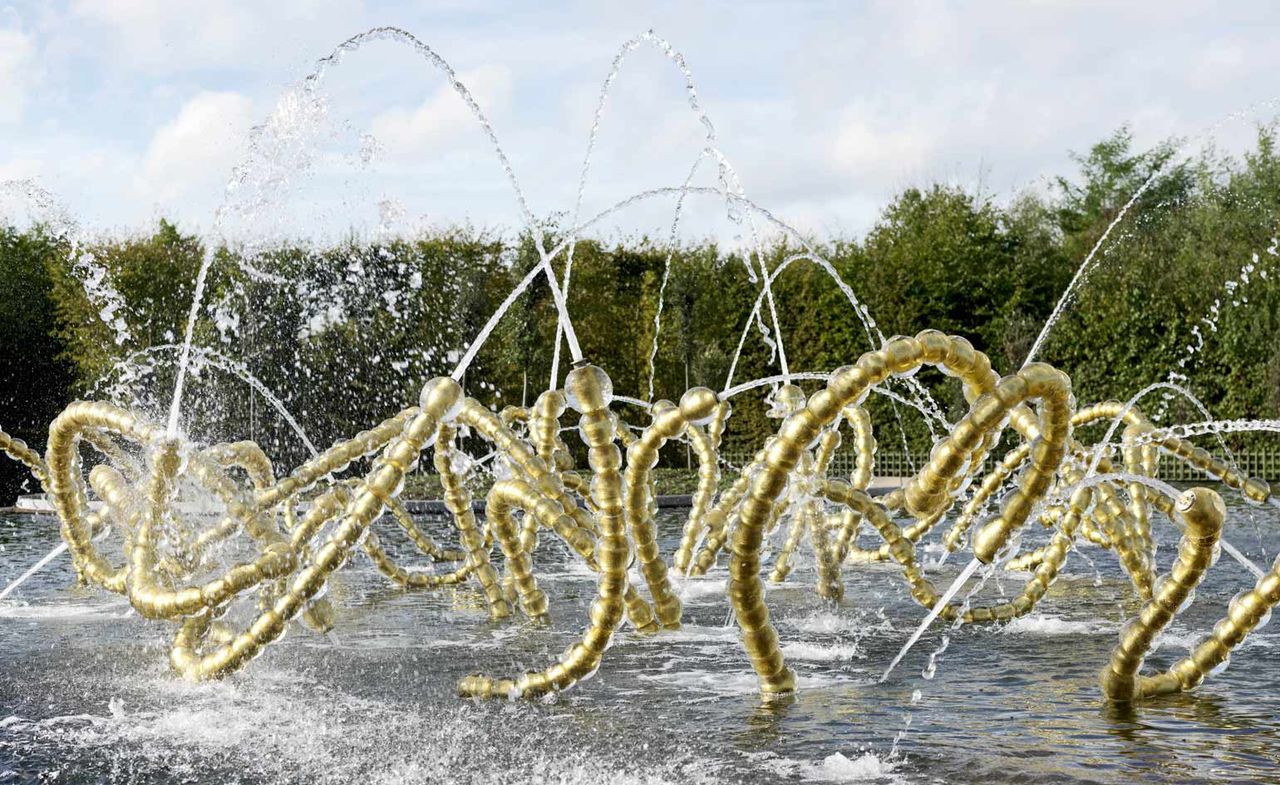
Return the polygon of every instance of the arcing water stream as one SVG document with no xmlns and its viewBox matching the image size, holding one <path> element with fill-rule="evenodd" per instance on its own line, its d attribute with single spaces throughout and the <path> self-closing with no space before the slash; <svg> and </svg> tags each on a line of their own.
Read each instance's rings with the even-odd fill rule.
<svg viewBox="0 0 1280 785">
<path fill-rule="evenodd" d="M 1263 629 L 1280 597 L 1280 561 L 1265 570 L 1252 560 L 1278 544 L 1280 515 L 1257 517 L 1257 552 L 1227 541 L 1245 500 L 1280 510 L 1268 484 L 1188 440 L 1193 434 L 1280 430 L 1270 419 L 1156 428 L 1137 407 L 1143 396 L 1077 407 L 1068 374 L 1032 360 L 1101 246 L 1152 180 L 1140 187 L 1085 259 L 1019 371 L 1002 378 L 966 339 L 933 331 L 887 339 L 840 273 L 793 229 L 748 198 L 702 107 L 683 56 L 651 32 L 625 43 L 603 85 L 581 169 L 571 228 L 550 251 L 493 126 L 446 61 L 404 30 L 382 27 L 346 40 L 292 92 L 258 135 L 253 160 L 239 171 L 218 218 L 262 208 L 298 172 L 279 169 L 289 124 L 321 115 L 325 73 L 373 40 L 407 46 L 431 64 L 465 102 L 505 172 L 539 260 L 441 376 L 380 423 L 351 423 L 353 435 L 319 451 L 281 400 L 241 362 L 194 342 L 215 246 L 202 259 L 182 341 L 142 351 L 178 355 L 165 427 L 131 401 L 74 402 L 52 422 L 44 456 L 0 432 L 0 449 L 27 466 L 46 493 L 65 542 L 27 567 L 51 542 L 51 532 L 6 516 L 0 572 L 17 604 L 0 605 L 7 659 L 0 666 L 0 778 L 38 773 L 89 781 L 117 776 L 201 780 L 716 781 L 767 775 L 780 780 L 1075 781 L 1094 774 L 1098 759 L 1110 761 L 1105 781 L 1184 777 L 1213 765 L 1220 735 L 1240 747 L 1225 759 L 1246 778 L 1267 775 L 1280 747 L 1280 694 L 1263 668 L 1223 670 L 1232 655 L 1272 645 Z M 586 362 L 568 311 L 574 244 L 604 217 L 651 199 L 674 198 L 673 243 L 687 197 L 715 197 L 749 230 L 748 268 L 760 286 L 721 393 L 695 386 L 676 401 L 652 401 L 653 349 L 645 398 L 615 394 L 608 371 Z M 677 66 L 707 138 L 683 185 L 635 193 L 583 221 L 580 213 L 605 103 L 627 53 L 651 42 Z M 558 318 L 550 388 L 532 405 L 492 412 L 463 388 L 471 364 L 513 302 L 541 277 L 550 289 Z M 826 271 L 863 324 L 870 350 L 832 373 L 790 369 L 771 284 L 788 265 L 802 259 Z M 182 432 L 184 389 L 202 365 L 234 374 L 277 410 L 311 455 L 284 475 L 254 441 L 205 444 Z M 936 438 L 928 463 L 887 493 L 875 494 L 876 425 L 863 403 L 873 391 L 920 413 Z M 720 454 L 733 396 L 766 386 L 777 432 L 725 488 Z M 655 472 L 664 448 L 683 442 L 698 456 L 698 483 L 686 510 L 660 512 Z M 939 617 L 952 624 L 924 665 L 936 694 L 910 693 L 890 677 Z M 415 518 L 401 495 L 428 450 L 441 485 L 444 511 Z M 754 324 L 782 373 L 734 385 L 733 373 Z M 968 412 L 950 423 L 915 373 L 936 367 L 962 387 Z M 1213 485 L 1178 490 L 1158 478 L 1162 453 L 1200 473 Z M 760 226 L 786 234 L 804 250 L 767 269 Z M 1200 724 L 1209 740 L 1151 733 L 1136 717 Z M 1065 567 L 1081 547 L 1107 554 L 1082 582 Z M 1213 630 L 1173 663 L 1161 647 L 1196 628 Z M 1220 547 L 1257 582 L 1231 597 L 1241 576 L 1215 564 Z M 922 558 L 928 552 L 970 555 L 956 576 Z M 852 432 L 852 472 L 831 469 L 845 427 Z M 636 405 L 652 420 L 632 430 L 617 417 L 614 404 Z M 718 188 L 694 185 L 703 158 L 717 163 Z M 472 504 L 481 465 L 490 474 L 482 519 Z M 1028 573 L 1017 595 L 1004 597 L 1000 574 Z M 168 669 L 157 663 L 157 624 L 168 626 Z M 1110 647 L 1116 601 L 1131 620 Z M 1102 441 L 1084 442 L 1078 428 L 1107 421 Z M 561 381 L 558 364 L 562 336 L 574 366 Z M 1159 545 L 1178 554 L 1172 567 L 1158 563 Z M 97 593 L 62 588 L 74 576 Z M 1003 596 L 983 596 L 992 575 Z M 1119 460 L 1110 442 L 1123 422 Z"/>
</svg>

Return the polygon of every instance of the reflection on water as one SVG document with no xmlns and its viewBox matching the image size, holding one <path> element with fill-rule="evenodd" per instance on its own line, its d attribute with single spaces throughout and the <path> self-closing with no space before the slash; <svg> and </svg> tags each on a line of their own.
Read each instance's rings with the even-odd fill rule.
<svg viewBox="0 0 1280 785">
<path fill-rule="evenodd" d="M 1262 630 L 1236 651 L 1231 667 L 1196 692 L 1126 712 L 1103 706 L 1096 680 L 1124 619 L 1136 609 L 1111 555 L 1089 551 L 1098 569 L 1076 556 L 1036 614 L 1007 625 L 955 631 L 932 681 L 919 675 L 941 640 L 941 625 L 930 631 L 885 684 L 875 680 L 926 611 L 911 602 L 895 569 L 881 565 L 848 567 L 846 600 L 834 609 L 813 595 L 811 566 L 802 562 L 787 584 L 769 589 L 768 602 L 802 690 L 794 697 L 763 703 L 727 615 L 724 568 L 680 587 L 687 608 L 683 630 L 650 638 L 624 633 L 593 680 L 549 703 L 471 703 L 454 697 L 456 681 L 473 671 L 516 672 L 544 665 L 578 634 L 594 589 L 594 578 L 545 537 L 538 574 L 552 601 L 553 628 L 531 629 L 490 623 L 478 596 L 466 590 L 411 595 L 389 585 L 359 556 L 331 590 L 340 611 L 335 632 L 324 638 L 298 628 L 243 673 L 217 684 L 179 682 L 166 668 L 168 639 L 162 629 L 137 619 L 120 597 L 73 587 L 70 564 L 60 561 L 0 606 L 0 783 L 39 779 L 67 782 L 448 782 L 537 781 L 562 783 L 875 782 L 933 783 L 1274 781 L 1280 756 L 1280 682 L 1271 661 L 1280 631 Z M 1239 566 L 1224 558 L 1199 590 L 1197 602 L 1168 630 L 1148 667 L 1166 667 L 1208 630 L 1234 594 L 1253 581 Z M 0 517 L 0 585 L 17 575 L 57 542 L 56 524 L 49 518 Z M 1258 563 L 1280 550 L 1280 513 L 1234 504 L 1226 533 Z M 1017 591 L 1023 576 L 1006 572 L 986 584 L 984 597 Z M 1167 569 L 1177 535 L 1163 521 L 1159 561 Z M 664 549 L 674 550 L 680 519 L 663 517 Z M 427 527 L 448 541 L 444 521 L 430 521 Z"/>
</svg>

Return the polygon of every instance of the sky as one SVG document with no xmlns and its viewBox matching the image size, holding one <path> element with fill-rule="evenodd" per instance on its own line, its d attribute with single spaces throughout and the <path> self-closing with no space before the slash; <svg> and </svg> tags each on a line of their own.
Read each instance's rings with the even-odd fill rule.
<svg viewBox="0 0 1280 785">
<path fill-rule="evenodd" d="M 1071 157 L 1127 123 L 1140 146 L 1175 137 L 1236 149 L 1276 113 L 1280 7 L 1272 2 L 946 2 L 516 3 L 289 0 L 89 0 L 0 2 L 0 181 L 34 182 L 54 196 L 83 228 L 99 232 L 142 232 L 163 216 L 192 231 L 249 231 L 313 237 L 464 224 L 501 231 L 522 225 L 525 213 L 480 126 L 438 69 L 402 42 L 372 41 L 342 58 L 309 93 L 300 92 L 304 79 L 340 42 L 375 26 L 392 25 L 413 34 L 450 64 L 493 126 L 533 218 L 570 225 L 600 88 L 623 44 L 649 28 L 671 44 L 691 71 L 699 104 L 715 128 L 714 144 L 748 197 L 788 224 L 818 238 L 865 233 L 892 196 L 908 187 L 946 181 L 1003 200 L 1074 170 Z M 708 143 L 707 128 L 691 109 L 684 76 L 661 46 L 647 40 L 627 55 L 605 106 L 579 215 L 588 216 L 645 189 L 680 186 Z M 751 228 L 713 195 L 693 195 L 682 207 L 683 233 L 740 236 Z M 661 236 L 672 230 L 676 200 L 664 196 L 621 211 L 592 230 Z M 45 209 L 27 203 L 28 187 L 0 188 L 0 214 L 31 217 Z M 690 182 L 717 185 L 715 162 L 704 160 Z"/>
</svg>

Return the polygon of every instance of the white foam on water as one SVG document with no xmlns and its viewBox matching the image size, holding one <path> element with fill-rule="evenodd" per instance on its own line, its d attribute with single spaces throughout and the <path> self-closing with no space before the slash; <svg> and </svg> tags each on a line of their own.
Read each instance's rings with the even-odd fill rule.
<svg viewBox="0 0 1280 785">
<path fill-rule="evenodd" d="M 793 642 L 782 646 L 782 653 L 787 659 L 827 662 L 847 661 L 855 659 L 865 659 L 866 654 L 856 642 L 831 644 L 825 644 L 802 642 Z"/>
<path fill-rule="evenodd" d="M 0 729 L 7 729 L 15 732 L 49 728 L 55 728 L 65 725 L 72 725 L 87 722 L 95 722 L 103 719 L 94 715 L 84 714 L 76 714 L 74 715 L 59 715 L 37 720 L 32 720 L 16 715 L 11 715 L 0 721 Z"/>
<path fill-rule="evenodd" d="M 710 597 L 716 599 L 727 601 L 727 579 L 713 579 L 693 578 L 687 580 L 678 589 L 682 602 L 688 603 Z"/>
<path fill-rule="evenodd" d="M 790 622 L 795 629 L 806 633 L 860 635 L 870 632 L 892 632 L 894 628 L 887 616 L 880 614 L 871 615 L 863 613 L 839 613 L 829 610 L 822 610 Z"/>
<path fill-rule="evenodd" d="M 676 643 L 705 643 L 714 642 L 738 645 L 740 640 L 740 634 L 737 626 L 708 626 L 693 624 L 684 624 L 677 630 L 662 631 L 660 635 L 634 636 L 628 639 L 627 643 L 645 645 L 651 644 L 663 647 Z"/>
<path fill-rule="evenodd" d="M 693 784 L 719 782 L 710 772 L 694 766 L 659 774 L 633 770 L 620 770 L 607 763 L 600 763 L 582 759 L 569 762 L 558 756 L 534 752 L 526 756 L 525 765 L 518 776 L 519 781 L 560 785 L 597 785 L 604 782 L 613 785 L 664 785 L 668 783 L 686 783 Z M 360 781 L 375 785 L 403 785 L 407 783 L 435 783 L 448 781 L 439 779 L 438 767 L 411 760 L 406 764 L 398 764 Z"/>
<path fill-rule="evenodd" d="M 629 761 L 604 753 L 598 748 L 578 748 L 545 723 L 514 755 L 477 755 L 477 750 L 516 746 L 505 736 L 506 715 L 542 711 L 541 707 L 520 704 L 479 707 L 467 702 L 421 706 L 358 696 L 328 687 L 301 674 L 262 669 L 249 678 L 209 684 L 193 684 L 165 677 L 129 679 L 119 685 L 125 697 L 113 697 L 98 712 L 34 719 L 13 715 L 0 720 L 0 727 L 13 743 L 85 752 L 108 757 L 123 771 L 167 770 L 180 779 L 203 779 L 226 767 L 250 779 L 326 783 L 384 783 L 474 781 L 553 782 L 567 784 L 608 782 L 629 785 L 717 781 L 710 761 L 678 753 L 669 759 Z M 512 726 L 530 723 L 512 715 Z"/>
<path fill-rule="evenodd" d="M 344 632 L 339 642 L 335 643 L 328 639 L 314 636 L 307 637 L 297 645 L 321 648 L 333 648 L 357 650 L 436 650 L 452 648 L 465 648 L 469 650 L 497 650 L 505 647 L 506 643 L 502 640 L 477 638 L 452 639 L 448 638 L 426 638 L 406 632 L 397 632 L 393 633 L 380 630 Z"/>
<path fill-rule="evenodd" d="M 1197 645 L 1206 635 L 1206 631 L 1193 630 L 1177 627 L 1171 627 L 1163 631 L 1160 636 L 1156 648 L 1160 649 L 1190 649 Z"/>
<path fill-rule="evenodd" d="M 117 618 L 128 615 L 129 607 L 128 602 L 113 602 L 111 603 L 71 603 L 28 605 L 0 605 L 0 618 L 12 619 L 55 620 Z"/>
<path fill-rule="evenodd" d="M 1120 628 L 1116 623 L 1102 620 L 1073 620 L 1051 615 L 1034 614 L 1017 618 L 1004 625 L 1001 629 L 1001 634 L 1023 634 L 1057 636 L 1062 635 L 1092 635 L 1113 632 Z"/>
<path fill-rule="evenodd" d="M 838 752 L 828 756 L 819 763 L 811 765 L 804 775 L 806 779 L 840 782 L 902 782 L 901 778 L 893 774 L 900 762 L 879 757 L 875 753 L 868 751 L 852 759 Z"/>
<path fill-rule="evenodd" d="M 858 782 L 875 783 L 903 783 L 907 782 L 901 771 L 902 759 L 894 756 L 880 756 L 869 750 L 850 757 L 840 752 L 835 752 L 818 761 L 795 760 L 766 753 L 748 756 L 763 769 L 781 778 L 799 777 L 802 781 L 840 783 Z"/>
<path fill-rule="evenodd" d="M 1157 649 L 1170 649 L 1186 651 L 1192 650 L 1208 637 L 1212 629 L 1211 625 L 1207 625 L 1202 628 L 1192 629 L 1176 627 L 1165 630 L 1161 635 L 1157 644 Z M 1260 648 L 1272 648 L 1276 646 L 1276 635 L 1254 633 L 1247 636 L 1233 650 L 1238 651 L 1255 647 Z"/>
<path fill-rule="evenodd" d="M 539 569 L 537 573 L 537 579 L 541 582 L 549 580 L 571 580 L 596 579 L 598 575 L 593 569 L 584 562 L 576 558 L 560 564 Z"/>
<path fill-rule="evenodd" d="M 636 678 L 644 681 L 655 682 L 713 695 L 759 695 L 760 685 L 755 673 L 749 670 L 726 673 L 722 671 L 676 670 L 672 668 L 659 672 L 639 673 Z M 859 681 L 834 674 L 807 674 L 797 676 L 796 683 L 797 690 L 815 690 L 860 683 Z M 867 679 L 860 682 L 870 684 L 871 680 Z"/>
<path fill-rule="evenodd" d="M 1031 615 L 1018 618 L 1004 625 L 999 632 L 1003 634 L 1015 634 L 1056 636 L 1113 634 L 1119 631 L 1121 625 L 1116 622 L 1100 620 L 1071 620 L 1049 615 Z M 1154 649 L 1182 651 L 1193 649 L 1208 635 L 1210 627 L 1191 629 L 1175 625 L 1163 631 L 1156 641 Z M 1242 649 L 1253 647 L 1270 648 L 1275 647 L 1277 635 L 1254 634 L 1246 637 L 1237 648 Z"/>
</svg>

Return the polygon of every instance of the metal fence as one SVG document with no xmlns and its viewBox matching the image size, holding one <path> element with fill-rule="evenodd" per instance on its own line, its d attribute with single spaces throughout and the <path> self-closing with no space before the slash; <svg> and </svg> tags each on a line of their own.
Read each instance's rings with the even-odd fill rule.
<svg viewBox="0 0 1280 785">
<path fill-rule="evenodd" d="M 1249 449 L 1225 455 L 1216 450 L 1212 451 L 1249 476 L 1271 481 L 1280 480 L 1280 449 Z M 909 477 L 928 461 L 928 454 L 907 454 L 903 452 L 877 451 L 875 458 L 875 475 L 885 477 Z M 1170 481 L 1191 481 L 1204 479 L 1205 475 L 1172 455 L 1162 452 L 1160 456 L 1159 478 Z M 828 473 L 833 476 L 848 475 L 854 469 L 855 456 L 852 452 L 841 451 L 833 456 Z M 742 452 L 729 452 L 722 455 L 725 461 L 733 467 L 742 467 L 749 463 L 754 454 Z M 986 465 L 992 465 L 989 457 Z"/>
<path fill-rule="evenodd" d="M 1247 475 L 1272 482 L 1280 481 L 1280 448 L 1250 448 L 1227 454 L 1218 449 L 1209 449 Z M 929 456 L 924 453 L 909 455 L 901 451 L 879 450 L 875 457 L 875 475 L 883 477 L 909 477 L 927 462 Z M 1192 481 L 1205 478 L 1204 474 L 1171 455 L 1161 451 L 1160 457 L 1159 478 L 1170 481 Z M 849 475 L 854 468 L 855 454 L 849 450 L 840 450 L 832 458 L 829 474 L 833 476 Z M 9 431 L 10 435 L 23 439 L 37 451 L 42 452 L 47 431 L 36 428 L 23 428 Z M 728 451 L 721 454 L 722 460 L 735 469 L 748 465 L 755 454 L 742 451 Z M 1118 447 L 1112 456 L 1118 461 Z M 987 466 L 992 465 L 992 459 L 988 457 Z"/>
</svg>

